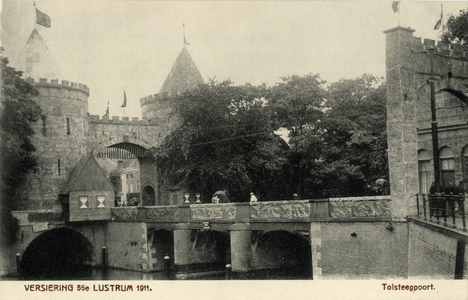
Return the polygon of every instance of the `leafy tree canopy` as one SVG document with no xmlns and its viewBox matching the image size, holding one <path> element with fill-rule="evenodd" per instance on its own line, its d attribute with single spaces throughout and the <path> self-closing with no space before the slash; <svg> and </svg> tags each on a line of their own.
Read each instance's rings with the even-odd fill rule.
<svg viewBox="0 0 468 300">
<path fill-rule="evenodd" d="M 233 87 L 230 81 L 217 82 L 213 80 L 177 98 L 175 102 L 174 114 L 180 117 L 182 125 L 155 150 L 155 160 L 159 168 L 166 171 L 176 183 L 183 183 L 193 190 L 213 191 L 217 189 L 228 189 L 232 196 L 240 195 L 247 201 L 250 190 L 259 191 L 269 200 L 282 199 L 292 199 L 293 193 L 299 193 L 302 198 L 367 195 L 373 193 L 369 186 L 380 178 L 388 179 L 386 132 L 386 91 L 383 79 L 366 74 L 354 79 L 345 79 L 326 85 L 318 74 L 284 77 L 282 82 L 272 87 L 246 85 Z M 272 133 L 280 127 L 289 129 L 289 147 Z"/>
<path fill-rule="evenodd" d="M 468 41 L 468 9 L 464 10 L 460 10 L 459 15 L 450 15 L 447 20 L 446 24 L 443 26 L 443 30 L 441 35 L 441 39 L 446 42 L 461 44 L 462 45 L 466 45 Z"/>
<path fill-rule="evenodd" d="M 157 165 L 161 170 L 165 170 L 175 184 L 183 184 L 194 190 L 202 191 L 207 195 L 218 189 L 230 190 L 231 198 L 235 201 L 247 200 L 249 192 L 260 189 L 267 173 L 281 169 L 286 161 L 285 156 L 285 143 L 272 132 L 279 126 L 274 113 L 267 104 L 264 96 L 266 92 L 266 85 L 254 86 L 248 84 L 241 86 L 233 86 L 229 80 L 220 82 L 211 79 L 207 84 L 203 84 L 175 99 L 174 108 L 174 114 L 180 118 L 182 124 L 176 131 L 166 138 L 162 145 L 155 150 L 155 160 Z"/>
<path fill-rule="evenodd" d="M 294 181 L 297 185 L 297 189 L 306 198 L 364 195 L 371 191 L 366 187 L 378 178 L 388 178 L 386 134 L 386 109 L 385 86 L 382 79 L 366 74 L 354 79 L 344 79 L 331 83 L 319 93 L 323 98 L 322 102 L 316 101 L 315 116 L 300 125 L 301 129 L 296 135 L 291 135 L 290 164 L 296 168 Z"/>
<path fill-rule="evenodd" d="M 2 71 L 1 107 L 0 132 L 1 136 L 0 151 L 2 221 L 3 238 L 8 242 L 13 241 L 17 230 L 14 219 L 11 215 L 10 211 L 16 209 L 16 205 L 19 201 L 18 196 L 16 192 L 24 181 L 28 172 L 32 170 L 37 164 L 36 158 L 34 155 L 35 148 L 30 139 L 34 133 L 30 123 L 37 121 L 41 116 L 42 111 L 39 105 L 31 99 L 39 94 L 28 82 L 21 78 L 22 72 L 16 70 L 8 66 L 8 58 L 2 58 Z"/>
<path fill-rule="evenodd" d="M 341 174 L 342 178 L 339 180 L 342 191 L 338 195 L 359 195 L 366 194 L 368 185 L 380 178 L 388 179 L 388 172 L 386 128 L 386 89 L 382 79 L 368 74 L 365 74 L 358 78 L 352 79 L 343 79 L 329 85 L 328 90 L 328 98 L 325 105 L 327 109 L 323 124 L 325 129 L 323 137 L 324 146 L 322 165 L 327 166 L 322 169 L 321 175 L 327 178 L 332 175 Z M 337 189 L 334 185 L 324 189 L 331 191 L 324 193 L 337 194 Z M 322 182 L 334 182 L 334 180 L 327 179 Z M 344 178 L 347 173 L 348 179 Z"/>
<path fill-rule="evenodd" d="M 323 114 L 322 110 L 325 97 L 325 92 L 324 87 L 325 81 L 321 80 L 319 74 L 310 74 L 301 77 L 297 75 L 282 78 L 282 82 L 269 89 L 268 96 L 272 109 L 276 112 L 281 126 L 287 128 L 290 132 L 291 137 L 297 136 L 305 127 L 316 124 Z"/>
</svg>

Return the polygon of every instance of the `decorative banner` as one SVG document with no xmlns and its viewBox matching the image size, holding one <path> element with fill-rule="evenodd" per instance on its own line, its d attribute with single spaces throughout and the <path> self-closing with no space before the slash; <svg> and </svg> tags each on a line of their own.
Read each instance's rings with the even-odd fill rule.
<svg viewBox="0 0 468 300">
<path fill-rule="evenodd" d="M 48 222 L 44 222 L 42 223 L 37 223 L 33 224 L 33 232 L 38 232 L 48 230 Z"/>
</svg>

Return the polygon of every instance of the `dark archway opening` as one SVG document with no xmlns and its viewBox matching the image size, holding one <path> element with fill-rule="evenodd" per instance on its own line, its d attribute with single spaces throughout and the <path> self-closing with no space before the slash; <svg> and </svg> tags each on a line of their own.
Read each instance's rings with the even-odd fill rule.
<svg viewBox="0 0 468 300">
<path fill-rule="evenodd" d="M 32 241 L 24 253 L 20 265 L 20 277 L 27 279 L 53 279 L 57 280 L 62 279 L 82 279 L 89 278 L 92 271 L 90 265 L 94 256 L 93 246 L 86 237 L 74 230 L 65 228 L 53 229 L 42 234 Z"/>
<path fill-rule="evenodd" d="M 189 255 L 192 266 L 192 272 L 220 271 L 225 269 L 226 264 L 231 260 L 230 236 L 228 232 L 211 230 L 203 230 L 197 231 L 193 230 L 192 240 L 193 246 Z"/>
<path fill-rule="evenodd" d="M 152 237 L 152 246 L 155 252 L 151 254 L 153 259 L 156 259 L 156 270 L 164 270 L 164 258 L 166 255 L 169 256 L 170 262 L 170 266 L 174 266 L 174 243 L 173 232 L 165 229 L 154 230 Z"/>
<path fill-rule="evenodd" d="M 155 194 L 154 189 L 150 186 L 146 186 L 142 191 L 142 206 L 155 206 Z"/>
<path fill-rule="evenodd" d="M 312 279 L 312 254 L 310 242 L 307 238 L 296 232 L 292 232 L 281 230 L 274 230 L 258 235 L 253 244 L 253 267 L 259 271 L 258 277 L 268 279 L 289 279 Z"/>
</svg>

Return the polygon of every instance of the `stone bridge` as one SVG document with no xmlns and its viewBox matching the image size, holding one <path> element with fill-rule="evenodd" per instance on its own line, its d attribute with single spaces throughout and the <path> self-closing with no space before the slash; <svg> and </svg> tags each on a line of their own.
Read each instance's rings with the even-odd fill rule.
<svg viewBox="0 0 468 300">
<path fill-rule="evenodd" d="M 108 267 L 146 272 L 163 270 L 164 256 L 168 255 L 177 276 L 181 277 L 222 271 L 229 261 L 232 265 L 233 273 L 239 276 L 247 276 L 252 272 L 270 272 L 267 270 L 293 269 L 306 278 L 320 279 L 324 270 L 331 275 L 335 272 L 355 274 L 368 263 L 379 275 L 401 274 L 400 266 L 392 265 L 391 259 L 397 260 L 405 248 L 395 251 L 395 245 L 406 242 L 404 233 L 392 234 L 387 227 L 391 221 L 389 196 L 345 198 L 244 203 L 210 204 L 196 204 L 138 207 L 112 207 L 112 220 L 106 221 L 72 222 L 50 222 L 41 229 L 34 229 L 40 222 L 37 218 L 28 224 L 24 216 L 21 228 L 22 241 L 14 250 L 22 256 L 22 270 L 32 269 L 27 265 L 40 258 L 37 251 L 54 252 L 51 240 L 75 240 L 72 247 L 81 246 L 77 258 L 87 253 L 90 265 L 101 266 L 101 248 L 106 246 Z M 374 250 L 358 261 L 337 267 L 337 260 L 347 259 L 342 250 L 352 245 L 362 251 L 371 244 Z M 381 242 L 375 243 L 375 236 L 380 236 Z M 382 261 L 382 252 L 387 254 Z"/>
</svg>

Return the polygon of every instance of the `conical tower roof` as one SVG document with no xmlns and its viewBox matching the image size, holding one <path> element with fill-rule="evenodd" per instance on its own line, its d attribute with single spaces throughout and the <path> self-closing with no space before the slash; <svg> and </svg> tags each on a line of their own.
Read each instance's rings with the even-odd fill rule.
<svg viewBox="0 0 468 300">
<path fill-rule="evenodd" d="M 197 85 L 203 83 L 203 79 L 200 73 L 192 59 L 188 51 L 185 46 L 184 46 L 171 70 L 162 87 L 159 94 L 162 96 L 168 96 L 180 94 Z"/>
<path fill-rule="evenodd" d="M 22 51 L 15 64 L 15 69 L 23 71 L 23 78 L 38 78 L 57 79 L 57 75 L 53 66 L 51 62 L 49 51 L 44 41 L 39 33 L 36 28 L 34 28 Z"/>
</svg>

